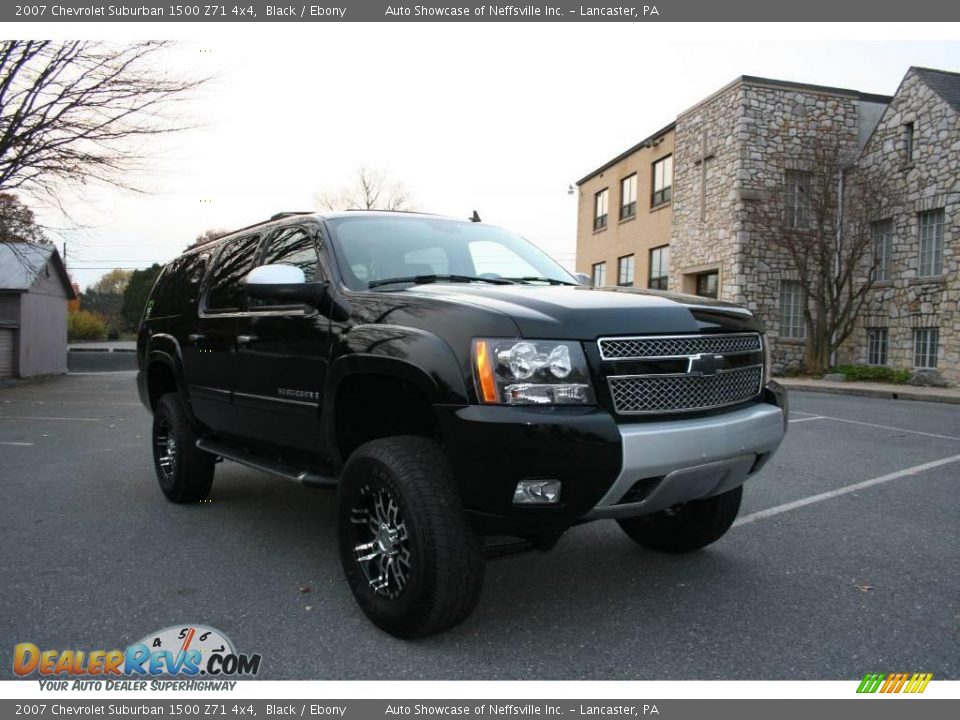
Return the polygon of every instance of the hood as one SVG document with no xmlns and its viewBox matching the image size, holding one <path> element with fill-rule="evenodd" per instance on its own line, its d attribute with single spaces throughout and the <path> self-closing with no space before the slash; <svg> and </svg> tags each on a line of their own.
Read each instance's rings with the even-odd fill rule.
<svg viewBox="0 0 960 720">
<path fill-rule="evenodd" d="M 599 288 L 576 286 L 449 284 L 438 283 L 415 286 L 396 292 L 428 299 L 482 307 L 505 314 L 515 321 L 523 338 L 592 340 L 605 335 L 624 335 L 753 331 L 762 329 L 760 324 L 748 310 L 732 304 L 701 297 L 629 288 Z"/>
</svg>

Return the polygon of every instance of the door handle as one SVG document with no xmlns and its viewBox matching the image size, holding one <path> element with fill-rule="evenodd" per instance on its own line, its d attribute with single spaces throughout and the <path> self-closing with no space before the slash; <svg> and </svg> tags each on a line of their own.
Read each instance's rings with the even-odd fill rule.
<svg viewBox="0 0 960 720">
<path fill-rule="evenodd" d="M 192 333 L 188 335 L 188 340 L 195 343 L 204 339 L 206 335 L 199 333 Z"/>
<path fill-rule="evenodd" d="M 238 335 L 236 338 L 237 342 L 241 344 L 247 344 L 258 340 L 258 337 L 255 335 L 247 335 Z"/>
</svg>

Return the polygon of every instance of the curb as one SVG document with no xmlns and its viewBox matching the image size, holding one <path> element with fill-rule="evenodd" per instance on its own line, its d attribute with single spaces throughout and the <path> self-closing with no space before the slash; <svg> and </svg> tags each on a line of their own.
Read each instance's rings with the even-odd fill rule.
<svg viewBox="0 0 960 720">
<path fill-rule="evenodd" d="M 68 352 L 87 353 L 136 353 L 136 348 L 95 348 L 73 347 L 68 347 Z"/>
<path fill-rule="evenodd" d="M 830 385 L 807 383 L 795 383 L 787 379 L 774 378 L 774 380 L 787 389 L 794 391 L 809 392 L 899 400 L 918 401 L 960 405 L 960 394 L 925 393 L 917 391 L 909 386 L 889 386 L 889 389 L 883 388 L 857 386 L 853 381 L 848 386 Z"/>
</svg>

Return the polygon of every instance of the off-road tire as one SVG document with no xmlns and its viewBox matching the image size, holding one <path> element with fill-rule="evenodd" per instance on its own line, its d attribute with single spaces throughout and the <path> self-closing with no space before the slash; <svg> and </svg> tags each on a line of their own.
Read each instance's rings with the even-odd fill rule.
<svg viewBox="0 0 960 720">
<path fill-rule="evenodd" d="M 618 524 L 629 537 L 645 548 L 666 553 L 685 553 L 700 549 L 715 542 L 729 530 L 737 516 L 742 499 L 742 485 L 734 489 L 719 495 L 689 502 L 675 509 L 632 518 L 618 520 Z"/>
<path fill-rule="evenodd" d="M 421 437 L 401 436 L 370 441 L 352 452 L 341 474 L 338 499 L 338 528 L 341 562 L 347 581 L 361 609 L 374 624 L 394 636 L 409 639 L 440 633 L 464 621 L 475 608 L 481 592 L 484 570 L 484 560 L 480 543 L 470 527 L 460 500 L 448 459 L 437 443 Z M 377 524 L 378 511 L 369 509 L 376 499 L 390 498 L 396 511 L 387 516 L 402 519 L 402 531 L 394 534 L 398 542 L 375 546 L 372 551 L 380 554 L 376 559 L 360 562 L 368 551 L 358 549 L 369 543 L 374 525 L 382 530 L 389 522 Z M 409 562 L 408 569 L 400 565 L 395 553 L 404 552 Z M 373 585 L 387 575 L 388 586 L 378 591 Z M 383 570 L 392 557 L 398 565 Z M 398 572 L 405 571 L 402 587 Z"/>
<path fill-rule="evenodd" d="M 178 504 L 197 502 L 207 498 L 212 486 L 216 458 L 211 454 L 200 450 L 196 447 L 197 435 L 184 409 L 179 394 L 170 393 L 162 396 L 155 407 L 153 421 L 153 451 L 155 468 L 160 487 L 167 499 Z M 171 437 L 173 441 L 172 448 L 167 442 Z"/>
</svg>

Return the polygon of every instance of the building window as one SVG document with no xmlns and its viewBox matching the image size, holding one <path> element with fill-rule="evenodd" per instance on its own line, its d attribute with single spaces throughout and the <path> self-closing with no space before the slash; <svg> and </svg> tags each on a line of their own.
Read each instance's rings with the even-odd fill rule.
<svg viewBox="0 0 960 720">
<path fill-rule="evenodd" d="M 594 230 L 601 230 L 607 227 L 608 211 L 608 201 L 609 191 L 605 188 L 594 195 Z"/>
<path fill-rule="evenodd" d="M 929 276 L 934 276 L 942 274 L 943 239 L 944 225 L 944 209 L 919 213 L 920 239 L 919 273 L 920 277 Z"/>
<path fill-rule="evenodd" d="M 700 296 L 717 299 L 718 295 L 718 286 L 719 272 L 717 270 L 696 274 L 696 294 Z"/>
<path fill-rule="evenodd" d="M 914 159 L 914 122 L 909 122 L 902 125 L 903 132 L 904 148 L 904 162 L 907 164 L 912 163 Z"/>
<path fill-rule="evenodd" d="M 811 173 L 805 171 L 787 170 L 785 174 L 785 223 L 788 228 L 797 229 L 806 229 L 810 227 L 811 217 L 811 200 L 810 196 L 811 184 Z"/>
<path fill-rule="evenodd" d="M 873 257 L 873 281 L 887 281 L 891 279 L 892 254 L 892 220 L 884 220 L 875 222 L 871 224 Z"/>
<path fill-rule="evenodd" d="M 668 288 L 669 260 L 669 246 L 665 245 L 650 250 L 649 275 L 648 287 L 652 289 L 666 290 Z"/>
<path fill-rule="evenodd" d="M 633 254 L 618 258 L 618 285 L 623 286 L 632 286 L 634 282 L 635 258 Z"/>
<path fill-rule="evenodd" d="M 671 154 L 653 163 L 652 170 L 652 191 L 651 206 L 656 206 L 670 201 L 672 193 L 673 160 Z"/>
<path fill-rule="evenodd" d="M 635 216 L 636 212 L 637 186 L 637 175 L 635 173 L 621 180 L 621 194 L 620 217 L 621 220 L 630 218 Z"/>
<path fill-rule="evenodd" d="M 870 365 L 887 365 L 888 332 L 887 328 L 867 328 L 868 347 L 867 352 L 867 363 Z"/>
<path fill-rule="evenodd" d="M 606 263 L 603 262 L 592 264 L 592 283 L 594 287 L 602 287 L 606 285 Z"/>
<path fill-rule="evenodd" d="M 914 367 L 918 369 L 935 369 L 937 365 L 938 343 L 938 328 L 918 328 L 913 330 L 914 358 Z"/>
<path fill-rule="evenodd" d="M 787 338 L 803 339 L 805 335 L 804 317 L 802 308 L 803 300 L 802 286 L 799 282 L 791 280 L 782 280 L 780 286 L 780 337 Z"/>
</svg>

